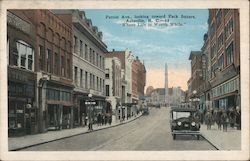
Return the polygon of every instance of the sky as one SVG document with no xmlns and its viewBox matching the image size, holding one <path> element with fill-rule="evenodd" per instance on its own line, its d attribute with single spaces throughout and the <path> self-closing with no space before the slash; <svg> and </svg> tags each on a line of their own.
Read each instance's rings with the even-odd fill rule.
<svg viewBox="0 0 250 161">
<path fill-rule="evenodd" d="M 155 88 L 164 88 L 164 83 L 165 63 L 168 63 L 168 87 L 175 87 L 180 86 L 183 90 L 187 90 L 187 82 L 191 75 L 191 70 L 189 56 L 191 51 L 200 50 L 203 44 L 203 36 L 207 31 L 208 9 L 128 9 L 87 9 L 89 10 L 84 10 L 87 18 L 92 19 L 92 25 L 97 26 L 99 31 L 102 31 L 103 35 L 103 41 L 107 46 L 109 51 L 114 50 L 123 50 L 127 49 L 131 50 L 134 56 L 138 56 L 145 66 L 147 71 L 146 76 L 146 88 L 151 85 Z"/>
</svg>

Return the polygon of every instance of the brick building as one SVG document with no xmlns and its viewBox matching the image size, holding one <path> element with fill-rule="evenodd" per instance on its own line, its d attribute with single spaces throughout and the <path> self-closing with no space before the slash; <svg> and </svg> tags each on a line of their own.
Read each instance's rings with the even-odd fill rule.
<svg viewBox="0 0 250 161">
<path fill-rule="evenodd" d="M 20 135 L 33 134 L 38 132 L 38 117 L 37 113 L 39 112 L 38 103 L 36 95 L 36 76 L 35 69 L 36 71 L 35 61 L 36 63 L 35 54 L 36 49 L 37 51 L 36 40 L 36 27 L 29 19 L 25 13 L 19 10 L 7 10 L 7 39 L 8 73 L 8 130 L 9 136 L 15 136 Z"/>
<path fill-rule="evenodd" d="M 139 99 L 139 98 L 144 96 L 144 90 L 146 82 L 146 70 L 144 64 L 140 61 L 138 57 L 136 57 L 132 64 L 132 100 L 133 102 L 137 102 Z"/>
<path fill-rule="evenodd" d="M 8 34 L 8 42 L 10 51 L 9 55 L 10 65 L 21 70 L 13 73 L 11 67 L 9 73 L 10 80 L 15 77 L 19 79 L 19 85 L 9 84 L 9 89 L 12 89 L 12 92 L 17 93 L 17 91 L 27 93 L 27 97 L 22 101 L 17 104 L 24 104 L 21 106 L 17 106 L 10 96 L 9 108 L 15 106 L 16 110 L 15 115 L 18 116 L 24 115 L 22 123 L 18 123 L 21 119 L 16 119 L 14 128 L 18 129 L 20 127 L 26 127 L 27 134 L 31 133 L 42 132 L 52 129 L 70 128 L 73 124 L 73 110 L 72 95 L 73 91 L 72 76 L 72 31 L 70 27 L 66 25 L 63 21 L 56 16 L 50 10 L 9 10 L 8 13 Z M 13 28 L 18 29 L 14 32 L 11 32 Z M 12 113 L 14 110 L 8 110 Z M 21 107 L 24 109 L 17 109 Z M 28 72 L 30 74 L 24 74 Z"/>
<path fill-rule="evenodd" d="M 209 82 L 211 83 L 211 94 L 207 94 L 206 98 L 212 100 L 214 108 L 228 108 L 233 107 L 240 106 L 240 43 L 239 10 L 237 9 L 209 9 L 208 30 L 208 41 L 210 48 L 210 53 L 208 61 L 209 62 L 208 75 Z"/>
<path fill-rule="evenodd" d="M 201 85 L 203 84 L 202 73 L 202 59 L 201 52 L 199 51 L 191 51 L 189 58 L 190 61 L 191 59 L 191 77 L 189 81 L 189 83 L 191 86 L 190 92 L 189 94 L 190 98 L 196 98 L 200 96 L 201 92 Z"/>
</svg>

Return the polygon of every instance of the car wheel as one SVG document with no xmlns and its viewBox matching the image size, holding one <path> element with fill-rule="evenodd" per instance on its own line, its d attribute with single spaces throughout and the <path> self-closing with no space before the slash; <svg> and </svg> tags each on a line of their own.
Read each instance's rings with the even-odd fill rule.
<svg viewBox="0 0 250 161">
<path fill-rule="evenodd" d="M 173 134 L 173 140 L 177 139 L 176 138 L 176 134 Z"/>
</svg>

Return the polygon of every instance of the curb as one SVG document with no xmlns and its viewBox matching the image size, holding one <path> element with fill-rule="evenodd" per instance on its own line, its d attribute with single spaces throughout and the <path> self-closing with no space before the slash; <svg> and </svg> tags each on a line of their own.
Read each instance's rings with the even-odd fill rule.
<svg viewBox="0 0 250 161">
<path fill-rule="evenodd" d="M 219 147 L 214 144 L 202 134 L 200 135 L 210 144 L 217 150 L 221 150 L 218 148 Z"/>
<path fill-rule="evenodd" d="M 97 131 L 98 131 L 111 128 L 114 127 L 115 127 L 127 124 L 128 123 L 136 120 L 142 116 L 142 114 L 137 117 L 126 122 L 124 122 L 113 125 L 105 127 L 91 131 L 82 132 L 80 133 L 68 136 L 67 136 L 60 138 L 55 139 L 46 141 L 44 142 L 38 143 L 34 143 L 36 144 L 26 146 L 13 149 L 10 150 L 9 148 L 9 151 L 17 151 L 28 148 L 35 146 L 36 146 L 52 142 L 65 139 L 68 138 L 81 135 L 94 132 Z"/>
</svg>

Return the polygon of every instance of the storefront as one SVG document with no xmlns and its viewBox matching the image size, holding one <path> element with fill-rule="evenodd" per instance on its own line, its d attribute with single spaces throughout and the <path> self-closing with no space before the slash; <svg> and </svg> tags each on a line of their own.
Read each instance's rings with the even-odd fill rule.
<svg viewBox="0 0 250 161">
<path fill-rule="evenodd" d="M 236 106 L 239 106 L 239 102 L 238 100 L 240 99 L 239 90 L 239 77 L 237 76 L 217 86 L 212 89 L 213 100 L 213 104 L 214 108 L 224 109 L 228 110 L 226 109 L 232 108 L 236 108 Z"/>
<path fill-rule="evenodd" d="M 33 134 L 37 133 L 37 111 L 35 99 L 35 75 L 33 72 L 24 70 L 19 68 L 9 67 L 8 68 L 8 130 L 9 136 L 19 136 L 29 134 Z"/>
<path fill-rule="evenodd" d="M 64 86 L 60 84 L 55 84 L 57 83 L 53 82 L 48 81 L 46 89 L 46 103 L 47 107 L 46 114 L 47 115 L 46 120 L 47 130 L 58 130 L 62 129 L 71 128 L 73 127 L 73 114 L 72 91 L 72 87 L 68 86 Z"/>
</svg>

